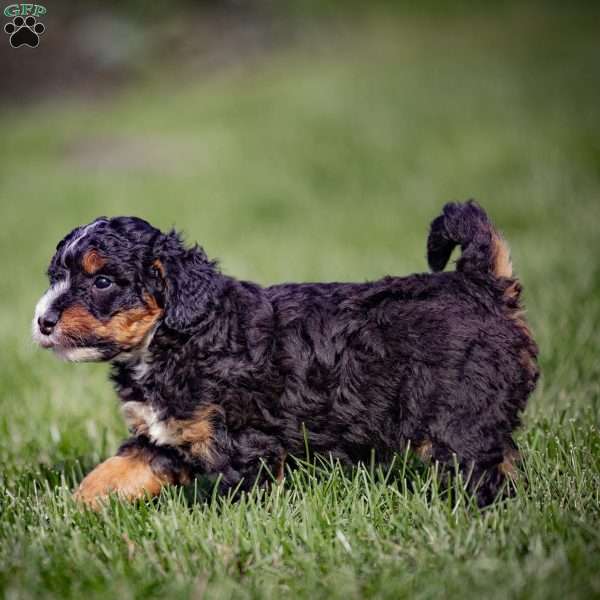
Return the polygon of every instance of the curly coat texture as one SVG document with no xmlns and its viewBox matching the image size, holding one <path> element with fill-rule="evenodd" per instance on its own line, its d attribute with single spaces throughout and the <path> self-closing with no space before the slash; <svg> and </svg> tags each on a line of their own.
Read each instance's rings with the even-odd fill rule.
<svg viewBox="0 0 600 600">
<path fill-rule="evenodd" d="M 502 488 L 516 450 L 512 435 L 538 378 L 537 349 L 521 313 L 519 284 L 513 277 L 507 247 L 478 204 L 472 203 L 448 204 L 432 224 L 428 240 L 428 261 L 433 271 L 443 270 L 456 244 L 462 252 L 455 271 L 386 278 L 370 283 L 290 283 L 265 287 L 223 275 L 199 247 L 186 248 L 176 232 L 164 234 L 138 218 L 100 219 L 71 233 L 58 247 L 49 271 L 53 287 L 67 271 L 70 287 L 45 307 L 57 321 L 49 343 L 61 354 L 113 361 L 112 374 L 132 435 L 118 453 L 143 459 L 165 482 L 185 482 L 195 473 L 219 475 L 221 490 L 246 489 L 281 472 L 286 455 L 304 457 L 307 449 L 352 463 L 369 460 L 372 452 L 382 462 L 409 445 L 444 466 L 459 463 L 480 506 L 492 502 Z M 99 290 L 90 283 L 100 273 L 112 279 L 114 290 Z M 68 321 L 74 306 L 89 317 Z M 136 326 L 136 335 L 124 335 L 122 328 Z"/>
</svg>

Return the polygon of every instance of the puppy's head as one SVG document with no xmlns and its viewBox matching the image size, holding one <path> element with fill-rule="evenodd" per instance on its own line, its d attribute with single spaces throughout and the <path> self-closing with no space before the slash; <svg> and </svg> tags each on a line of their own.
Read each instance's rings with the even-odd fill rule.
<svg viewBox="0 0 600 600">
<path fill-rule="evenodd" d="M 33 339 L 42 347 L 51 348 L 62 358 L 75 361 L 109 360 L 142 347 L 161 324 L 183 333 L 189 332 L 202 317 L 208 306 L 216 278 L 214 266 L 200 248 L 185 249 L 177 233 L 163 234 L 144 220 L 132 217 L 100 218 L 85 226 L 75 229 L 60 242 L 48 270 L 50 287 L 37 304 L 33 321 Z"/>
</svg>

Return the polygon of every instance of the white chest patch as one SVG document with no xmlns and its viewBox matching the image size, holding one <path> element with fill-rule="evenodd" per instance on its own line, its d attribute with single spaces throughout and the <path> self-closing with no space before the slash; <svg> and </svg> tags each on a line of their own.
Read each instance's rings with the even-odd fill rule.
<svg viewBox="0 0 600 600">
<path fill-rule="evenodd" d="M 198 408 L 189 418 L 179 419 L 172 417 L 164 418 L 162 414 L 146 402 L 134 401 L 128 401 L 123 404 L 123 411 L 125 419 L 132 434 L 136 436 L 144 436 L 157 445 L 167 445 L 179 448 L 196 460 L 201 459 L 210 463 L 213 459 L 214 421 L 222 416 L 222 412 L 218 407 L 211 405 Z"/>
<path fill-rule="evenodd" d="M 122 409 L 125 420 L 130 431 L 135 435 L 145 435 L 154 443 L 158 445 L 175 445 L 176 440 L 168 421 L 160 418 L 158 413 L 148 404 L 144 402 L 134 401 L 130 401 L 123 404 Z"/>
</svg>

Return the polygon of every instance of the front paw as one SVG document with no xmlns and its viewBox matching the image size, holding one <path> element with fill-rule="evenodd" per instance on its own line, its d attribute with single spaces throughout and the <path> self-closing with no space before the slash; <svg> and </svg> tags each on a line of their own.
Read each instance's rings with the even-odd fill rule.
<svg viewBox="0 0 600 600">
<path fill-rule="evenodd" d="M 157 496 L 165 482 L 154 473 L 147 461 L 135 455 L 129 455 L 112 457 L 99 465 L 85 477 L 74 494 L 74 499 L 86 505 L 94 510 L 99 510 L 103 502 L 108 498 L 109 494 L 114 493 L 124 500 L 133 501 L 145 497 Z"/>
</svg>

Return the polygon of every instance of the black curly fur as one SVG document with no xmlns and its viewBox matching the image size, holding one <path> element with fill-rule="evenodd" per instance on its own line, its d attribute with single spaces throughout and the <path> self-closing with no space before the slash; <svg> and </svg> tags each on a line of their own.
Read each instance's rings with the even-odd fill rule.
<svg viewBox="0 0 600 600">
<path fill-rule="evenodd" d="M 139 218 L 100 219 L 88 230 L 78 229 L 60 243 L 50 268 L 51 282 L 61 270 L 72 269 L 71 280 L 76 282 L 77 257 L 94 247 L 109 259 L 108 270 L 123 280 L 117 295 L 100 307 L 92 297 L 85 305 L 101 322 L 122 308 L 142 302 L 143 293 L 150 293 L 165 310 L 144 357 L 149 368 L 139 377 L 139 355 L 123 353 L 107 339 L 96 342 L 113 362 L 112 377 L 122 400 L 149 404 L 162 419 L 191 419 L 201 407 L 211 408 L 211 453 L 197 458 L 183 443 L 180 447 L 154 446 L 145 434 L 126 442 L 125 449 L 139 443 L 162 457 L 161 467 L 220 475 L 222 490 L 250 488 L 260 474 L 277 473 L 286 454 L 303 457 L 307 448 L 349 462 L 368 461 L 373 449 L 381 462 L 410 445 L 430 444 L 432 459 L 451 466 L 455 457 L 482 506 L 494 500 L 505 479 L 499 465 L 515 447 L 511 436 L 537 379 L 537 349 L 520 315 L 516 281 L 494 274 L 493 229 L 484 211 L 474 202 L 463 204 L 448 204 L 432 224 L 428 242 L 428 260 L 433 271 L 443 270 L 455 245 L 462 248 L 456 271 L 385 278 L 371 283 L 291 283 L 264 287 L 223 275 L 200 247 L 186 248 L 176 232 L 163 234 Z M 63 307 L 85 296 L 83 282 L 58 303 Z M 68 244 L 84 231 L 85 235 L 74 248 Z"/>
</svg>

